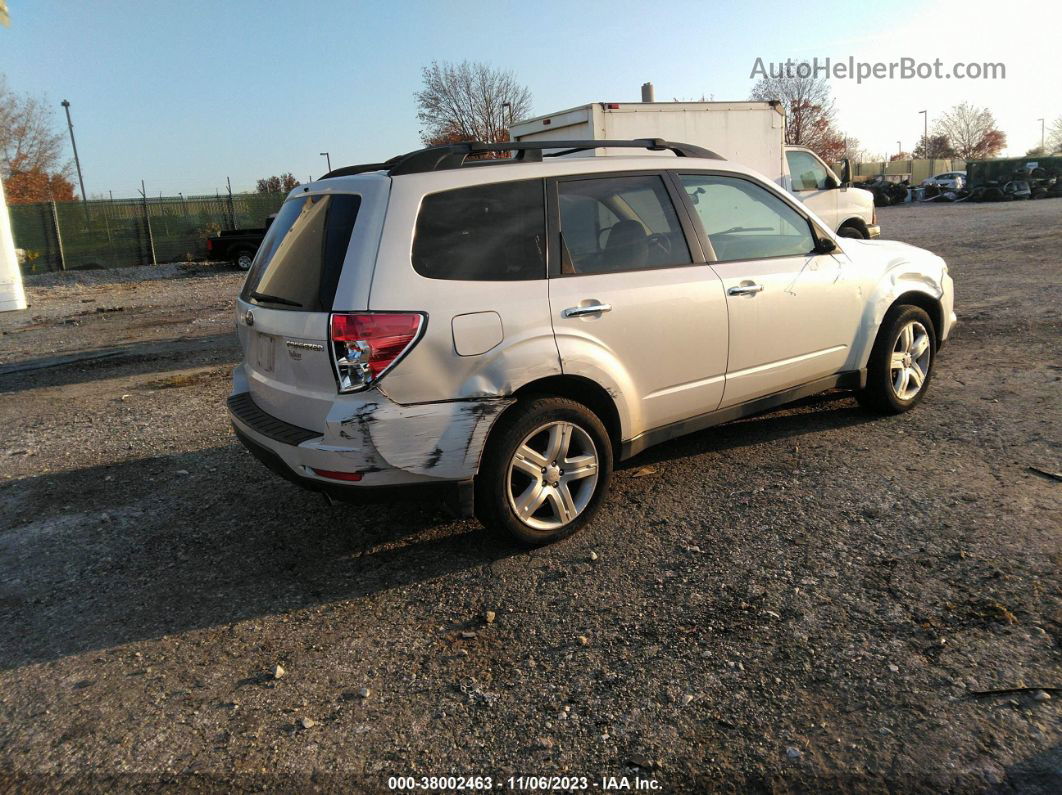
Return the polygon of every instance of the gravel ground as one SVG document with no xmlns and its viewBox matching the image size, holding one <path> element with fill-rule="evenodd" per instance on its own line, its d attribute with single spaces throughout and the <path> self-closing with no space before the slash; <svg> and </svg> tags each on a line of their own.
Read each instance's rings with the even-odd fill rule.
<svg viewBox="0 0 1062 795">
<path fill-rule="evenodd" d="M 159 280 L 131 271 L 36 277 L 28 287 L 32 308 L 0 317 L 0 778 L 0 789 L 307 789 L 386 791 L 388 776 L 490 775 L 498 788 L 511 776 L 584 775 L 592 791 L 608 776 L 655 781 L 660 791 L 737 790 L 999 791 L 1058 792 L 1062 786 L 1061 483 L 1032 469 L 1062 472 L 1059 349 L 1062 296 L 1062 201 L 899 207 L 879 211 L 885 235 L 925 246 L 947 257 L 956 280 L 961 324 L 943 351 L 928 398 L 914 413 L 888 419 L 865 414 L 846 394 L 834 393 L 652 449 L 624 466 L 595 525 L 566 542 L 531 552 L 512 548 L 432 504 L 334 508 L 268 473 L 233 440 L 224 412 L 228 372 L 236 360 L 231 310 L 241 274 L 209 267 L 166 268 Z M 73 365 L 55 361 L 94 348 L 101 358 Z"/>
</svg>

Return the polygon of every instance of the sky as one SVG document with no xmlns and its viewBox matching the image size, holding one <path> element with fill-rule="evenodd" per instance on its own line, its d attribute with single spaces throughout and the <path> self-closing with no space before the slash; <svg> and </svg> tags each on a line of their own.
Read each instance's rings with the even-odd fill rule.
<svg viewBox="0 0 1062 795">
<path fill-rule="evenodd" d="M 135 196 L 143 178 L 150 194 L 187 195 L 224 191 L 228 176 L 235 191 L 253 189 L 256 178 L 291 171 L 300 181 L 323 174 L 327 150 L 333 166 L 377 161 L 420 147 L 415 98 L 423 67 L 433 61 L 482 61 L 513 72 L 532 91 L 536 115 L 595 101 L 637 101 L 643 81 L 653 81 L 657 100 L 712 98 L 719 101 L 748 99 L 756 58 L 767 63 L 795 59 L 886 61 L 943 59 L 946 70 L 955 62 L 1001 62 L 1007 67 L 1005 80 L 831 80 L 839 128 L 876 155 L 912 149 L 922 134 L 924 108 L 932 119 L 961 100 L 991 108 L 1008 139 L 1008 154 L 1021 154 L 1040 143 L 1040 119 L 1062 117 L 1062 60 L 1058 54 L 1062 7 L 1057 1 L 910 0 L 870 3 L 835 0 L 796 2 L 626 2 L 491 1 L 285 2 L 238 0 L 9 0 L 11 27 L 0 29 L 0 68 L 12 90 L 44 97 L 56 107 L 56 124 L 65 122 L 59 100 L 69 100 L 88 195 Z"/>
</svg>

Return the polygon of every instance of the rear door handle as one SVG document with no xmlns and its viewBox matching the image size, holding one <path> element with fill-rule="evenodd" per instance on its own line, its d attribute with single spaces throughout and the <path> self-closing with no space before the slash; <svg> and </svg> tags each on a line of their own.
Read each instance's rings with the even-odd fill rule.
<svg viewBox="0 0 1062 795">
<path fill-rule="evenodd" d="M 612 307 L 610 304 L 600 303 L 589 304 L 589 305 L 567 308 L 562 311 L 562 316 L 566 318 L 584 316 L 611 311 Z"/>
<path fill-rule="evenodd" d="M 764 289 L 762 285 L 753 283 L 751 284 L 741 285 L 728 288 L 727 293 L 730 296 L 754 295 L 760 292 Z"/>
</svg>

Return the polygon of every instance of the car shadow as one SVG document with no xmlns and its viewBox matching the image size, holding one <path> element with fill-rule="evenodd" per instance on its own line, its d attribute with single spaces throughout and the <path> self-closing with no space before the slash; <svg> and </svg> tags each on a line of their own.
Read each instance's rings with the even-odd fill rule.
<svg viewBox="0 0 1062 795">
<path fill-rule="evenodd" d="M 445 505 L 410 502 L 360 506 L 332 504 L 269 473 L 236 442 L 197 451 L 27 477 L 0 484 L 0 556 L 0 669 L 58 659 L 69 655 L 366 596 L 458 573 L 528 552 L 482 531 L 477 522 L 453 519 Z M 843 404 L 840 393 L 801 402 L 782 411 L 711 430 L 655 447 L 632 461 L 634 465 L 760 443 L 869 421 L 873 416 Z"/>
<path fill-rule="evenodd" d="M 445 506 L 431 502 L 364 506 L 334 505 L 269 473 L 236 443 L 181 455 L 163 456 L 9 481 L 0 490 L 0 562 L 0 668 L 5 669 L 150 638 L 372 594 L 488 563 L 521 551 L 481 532 L 475 522 L 450 520 Z"/>
</svg>

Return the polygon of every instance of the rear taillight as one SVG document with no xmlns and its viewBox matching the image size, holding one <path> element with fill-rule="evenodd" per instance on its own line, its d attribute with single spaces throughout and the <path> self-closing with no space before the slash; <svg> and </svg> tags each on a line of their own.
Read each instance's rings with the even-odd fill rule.
<svg viewBox="0 0 1062 795">
<path fill-rule="evenodd" d="M 409 350 L 415 345 L 423 329 L 425 318 L 421 313 L 334 313 L 330 319 L 330 332 L 339 392 L 349 392 L 365 388 L 377 380 Z"/>
<path fill-rule="evenodd" d="M 206 242 L 206 247 L 208 252 L 212 251 L 213 249 L 213 240 L 209 238 L 208 238 Z"/>
</svg>

